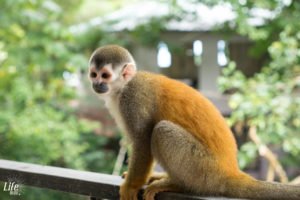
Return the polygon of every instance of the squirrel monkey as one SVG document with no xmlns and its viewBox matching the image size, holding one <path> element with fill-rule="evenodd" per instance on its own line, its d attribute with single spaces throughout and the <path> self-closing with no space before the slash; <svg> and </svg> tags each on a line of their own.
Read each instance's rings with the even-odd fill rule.
<svg viewBox="0 0 300 200">
<path fill-rule="evenodd" d="M 266 182 L 257 180 L 244 173 L 239 169 L 237 161 L 237 146 L 232 133 L 222 116 L 212 103 L 197 91 L 182 83 L 164 76 L 146 72 L 137 71 L 135 62 L 131 54 L 125 48 L 115 45 L 109 45 L 96 49 L 89 60 L 89 75 L 94 91 L 104 100 L 107 107 L 119 126 L 125 133 L 132 145 L 132 155 L 130 156 L 128 172 L 124 182 L 120 188 L 120 200 L 136 200 L 139 189 L 151 179 L 153 180 L 145 189 L 144 196 L 145 200 L 154 200 L 155 194 L 162 191 L 181 192 L 187 192 L 203 195 L 253 199 L 263 199 L 267 200 L 276 199 L 300 200 L 300 186 Z M 152 171 L 154 159 L 159 162 L 168 174 L 162 176 L 152 175 Z"/>
</svg>

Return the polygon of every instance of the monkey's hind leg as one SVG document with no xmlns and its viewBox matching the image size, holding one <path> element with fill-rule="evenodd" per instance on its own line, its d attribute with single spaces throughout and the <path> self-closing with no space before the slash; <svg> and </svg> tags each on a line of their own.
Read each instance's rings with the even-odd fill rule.
<svg viewBox="0 0 300 200">
<path fill-rule="evenodd" d="M 171 182 L 179 186 L 182 192 L 190 192 L 200 194 L 208 194 L 212 191 L 218 190 L 215 183 L 220 181 L 220 176 L 216 175 L 217 170 L 214 157 L 212 155 L 205 146 L 190 133 L 177 124 L 163 120 L 156 125 L 153 131 L 151 141 L 151 152 L 154 157 L 161 165 L 167 173 Z"/>
<path fill-rule="evenodd" d="M 151 183 L 145 190 L 144 195 L 143 195 L 145 200 L 153 200 L 155 199 L 155 195 L 160 192 L 167 191 L 172 192 L 176 192 L 180 191 L 180 188 L 175 184 L 167 177 L 163 178 L 159 179 L 161 180 L 157 180 Z"/>
</svg>

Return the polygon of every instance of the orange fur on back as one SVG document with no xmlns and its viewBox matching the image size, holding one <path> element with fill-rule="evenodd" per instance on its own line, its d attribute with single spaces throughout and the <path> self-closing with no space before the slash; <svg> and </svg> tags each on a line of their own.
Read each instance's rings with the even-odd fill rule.
<svg viewBox="0 0 300 200">
<path fill-rule="evenodd" d="M 236 157 L 237 152 L 236 143 L 232 133 L 221 114 L 209 100 L 202 95 L 196 90 L 178 81 L 170 79 L 164 76 L 149 74 L 149 76 L 154 76 L 153 78 L 157 79 L 156 84 L 157 82 L 159 101 L 157 117 L 156 121 L 167 120 L 179 125 L 189 132 L 202 143 L 202 145 L 206 146 L 210 149 L 212 154 L 215 156 L 222 168 L 228 172 L 232 172 L 232 176 L 239 172 Z"/>
</svg>

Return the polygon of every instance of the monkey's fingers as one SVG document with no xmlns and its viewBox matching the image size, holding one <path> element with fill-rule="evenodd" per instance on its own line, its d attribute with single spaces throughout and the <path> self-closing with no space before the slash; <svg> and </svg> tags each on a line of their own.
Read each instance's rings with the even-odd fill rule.
<svg viewBox="0 0 300 200">
<path fill-rule="evenodd" d="M 151 190 L 153 191 L 145 191 L 144 196 L 143 194 L 143 199 L 146 200 L 155 200 L 155 196 L 158 192 L 162 192 L 161 191 L 157 191 Z"/>
<path fill-rule="evenodd" d="M 123 172 L 121 176 L 123 180 L 124 179 L 127 177 L 128 172 L 126 171 L 124 172 Z"/>
</svg>

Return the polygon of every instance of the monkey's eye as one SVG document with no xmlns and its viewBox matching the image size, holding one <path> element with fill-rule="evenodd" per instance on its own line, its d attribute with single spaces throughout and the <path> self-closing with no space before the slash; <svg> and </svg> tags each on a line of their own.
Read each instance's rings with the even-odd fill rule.
<svg viewBox="0 0 300 200">
<path fill-rule="evenodd" d="M 91 78 L 96 78 L 97 77 L 97 73 L 93 72 L 91 72 L 90 75 Z"/>
<path fill-rule="evenodd" d="M 104 73 L 100 76 L 105 79 L 106 79 L 110 77 L 110 74 L 106 73 Z"/>
</svg>

